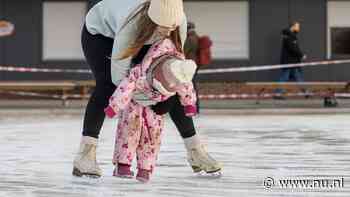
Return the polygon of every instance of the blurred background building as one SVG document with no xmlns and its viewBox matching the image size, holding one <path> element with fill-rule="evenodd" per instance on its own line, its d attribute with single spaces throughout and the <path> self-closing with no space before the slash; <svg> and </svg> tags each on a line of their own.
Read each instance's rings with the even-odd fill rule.
<svg viewBox="0 0 350 197">
<path fill-rule="evenodd" d="M 189 20 L 195 22 L 197 31 L 201 35 L 209 35 L 213 41 L 213 53 L 214 63 L 207 68 L 213 68 L 239 66 L 248 66 L 270 64 L 279 64 L 281 45 L 281 38 L 280 33 L 282 29 L 287 27 L 289 21 L 300 21 L 302 30 L 299 36 L 301 45 L 308 57 L 308 61 L 316 61 L 328 59 L 350 59 L 350 0 L 335 1 L 329 0 L 229 0 L 222 1 L 217 0 L 185 0 L 185 9 Z M 15 24 L 15 32 L 12 36 L 0 38 L 0 65 L 9 66 L 40 67 L 51 68 L 87 69 L 82 52 L 80 42 L 80 33 L 86 11 L 99 0 L 0 0 L 0 19 L 6 20 Z M 337 65 L 335 66 L 317 67 L 305 69 L 305 81 L 350 81 L 350 65 Z M 248 73 L 226 74 L 213 74 L 200 76 L 200 81 L 273 81 L 278 78 L 279 70 Z M 0 80 L 26 80 L 91 79 L 89 75 L 80 74 L 34 73 L 0 72 Z"/>
</svg>

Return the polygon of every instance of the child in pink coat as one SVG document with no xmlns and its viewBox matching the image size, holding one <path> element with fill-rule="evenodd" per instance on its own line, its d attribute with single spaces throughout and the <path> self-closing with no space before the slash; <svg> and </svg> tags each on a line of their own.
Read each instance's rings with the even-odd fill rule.
<svg viewBox="0 0 350 197">
<path fill-rule="evenodd" d="M 176 94 L 180 95 L 180 101 L 185 107 L 185 112 L 187 116 L 194 116 L 197 110 L 195 106 L 196 98 L 192 82 L 191 82 L 196 69 L 196 64 L 191 60 L 185 60 L 184 54 L 178 53 L 173 43 L 168 38 L 155 43 L 150 49 L 142 62 L 131 69 L 129 75 L 121 82 L 112 96 L 111 96 L 109 105 L 105 110 L 108 117 L 120 116 L 118 124 L 113 162 L 116 166 L 114 171 L 114 175 L 120 177 L 129 178 L 133 178 L 133 173 L 130 169 L 133 159 L 136 154 L 138 171 L 136 177 L 138 181 L 145 182 L 149 181 L 151 175 L 154 169 L 157 158 L 160 148 L 164 119 L 164 115 L 158 115 L 148 106 L 144 106 L 136 102 L 133 98 L 134 93 L 141 92 L 154 101 L 161 102 Z"/>
</svg>

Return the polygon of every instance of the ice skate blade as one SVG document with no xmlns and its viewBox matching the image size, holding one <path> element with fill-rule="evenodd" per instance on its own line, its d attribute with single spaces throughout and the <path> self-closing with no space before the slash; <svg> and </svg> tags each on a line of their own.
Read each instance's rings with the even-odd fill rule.
<svg viewBox="0 0 350 197">
<path fill-rule="evenodd" d="M 85 177 L 92 178 L 96 179 L 101 177 L 101 175 L 89 173 L 83 173 L 78 169 L 75 167 L 73 169 L 72 175 L 78 177 Z"/>
<path fill-rule="evenodd" d="M 220 169 L 219 171 L 211 172 L 207 172 L 203 171 L 196 173 L 195 172 L 195 176 L 199 177 L 200 178 L 213 178 L 213 179 L 217 178 L 221 178 L 222 176 L 222 172 Z"/>
<path fill-rule="evenodd" d="M 222 168 L 221 168 L 214 170 L 210 171 L 206 171 L 207 174 L 210 174 L 220 172 L 221 173 L 222 172 Z"/>
</svg>

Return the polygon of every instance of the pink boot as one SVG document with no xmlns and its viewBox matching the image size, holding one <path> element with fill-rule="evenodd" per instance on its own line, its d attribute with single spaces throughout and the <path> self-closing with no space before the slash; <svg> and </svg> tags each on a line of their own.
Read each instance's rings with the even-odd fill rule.
<svg viewBox="0 0 350 197">
<path fill-rule="evenodd" d="M 150 176 L 151 172 L 148 170 L 142 169 L 138 169 L 138 173 L 137 174 L 136 179 L 141 182 L 146 183 L 150 180 Z"/>
<path fill-rule="evenodd" d="M 134 177 L 134 173 L 130 169 L 131 166 L 126 164 L 121 164 L 119 163 L 115 169 L 113 173 L 114 174 L 112 175 L 117 177 L 130 179 Z"/>
</svg>

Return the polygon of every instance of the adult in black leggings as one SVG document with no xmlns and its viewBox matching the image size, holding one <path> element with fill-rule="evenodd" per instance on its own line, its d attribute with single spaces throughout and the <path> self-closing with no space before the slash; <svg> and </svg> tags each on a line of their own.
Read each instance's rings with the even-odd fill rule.
<svg viewBox="0 0 350 197">
<path fill-rule="evenodd" d="M 82 138 L 79 151 L 74 161 L 73 174 L 79 176 L 86 175 L 101 176 L 101 170 L 98 166 L 96 160 L 96 150 L 97 142 L 105 117 L 104 109 L 108 104 L 109 98 L 117 88 L 112 81 L 111 74 L 111 54 L 114 42 L 114 39 L 105 36 L 101 34 L 91 34 L 85 25 L 82 31 L 81 41 L 83 50 L 86 60 L 92 71 L 96 81 L 96 87 L 92 94 L 87 106 L 84 119 Z M 185 146 L 188 153 L 188 160 L 195 172 L 203 170 L 207 172 L 217 171 L 221 169 L 218 163 L 212 158 L 208 154 L 202 147 L 198 136 L 195 130 L 192 118 L 186 116 L 184 112 L 184 108 L 180 103 L 178 96 L 176 95 L 165 101 L 151 106 L 154 111 L 158 114 L 164 114 L 169 112 L 170 116 L 184 140 Z M 132 58 L 132 64 L 140 63 L 151 45 L 144 45 L 140 51 Z"/>
</svg>

